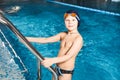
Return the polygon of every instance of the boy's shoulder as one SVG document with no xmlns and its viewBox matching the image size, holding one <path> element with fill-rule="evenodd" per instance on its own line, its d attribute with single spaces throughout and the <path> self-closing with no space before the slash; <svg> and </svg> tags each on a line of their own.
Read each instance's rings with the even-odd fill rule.
<svg viewBox="0 0 120 80">
<path fill-rule="evenodd" d="M 67 34 L 67 32 L 61 32 L 59 33 L 60 35 L 61 40 L 64 39 L 64 38 Z"/>
<path fill-rule="evenodd" d="M 65 32 L 60 32 L 61 35 L 66 35 L 67 33 L 67 31 L 63 31 Z"/>
<path fill-rule="evenodd" d="M 80 34 L 76 36 L 76 40 L 81 41 L 83 41 L 83 39 L 81 35 Z"/>
</svg>

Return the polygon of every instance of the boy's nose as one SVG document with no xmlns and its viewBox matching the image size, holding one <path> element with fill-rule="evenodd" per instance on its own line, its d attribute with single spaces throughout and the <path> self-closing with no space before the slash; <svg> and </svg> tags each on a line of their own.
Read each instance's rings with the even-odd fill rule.
<svg viewBox="0 0 120 80">
<path fill-rule="evenodd" d="M 70 21 L 69 19 L 69 23 L 72 23 L 71 19 Z"/>
</svg>

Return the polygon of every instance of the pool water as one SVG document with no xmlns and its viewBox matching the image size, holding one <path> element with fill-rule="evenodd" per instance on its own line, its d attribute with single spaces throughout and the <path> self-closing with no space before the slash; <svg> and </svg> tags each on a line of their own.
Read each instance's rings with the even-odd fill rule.
<svg viewBox="0 0 120 80">
<path fill-rule="evenodd" d="M 78 29 L 81 34 L 82 35 L 84 40 L 84 44 L 82 49 L 78 55 L 76 59 L 75 69 L 72 80 L 119 80 L 120 78 L 120 71 L 119 66 L 120 68 L 120 61 L 119 63 L 120 57 L 120 17 L 107 14 L 105 14 L 94 12 L 87 10 L 71 7 L 42 1 L 41 1 L 37 3 L 29 3 L 19 4 L 20 7 L 21 5 L 21 9 L 18 13 L 12 14 L 7 14 L 5 15 L 17 28 L 24 36 L 41 37 L 47 37 L 52 36 L 58 33 L 66 30 L 64 23 L 63 15 L 66 10 L 73 9 L 79 12 L 79 13 L 81 17 L 81 24 L 79 28 Z M 28 70 L 28 73 L 25 73 L 26 80 L 36 80 L 37 78 L 37 60 L 35 56 L 21 43 L 19 41 L 12 33 L 6 33 L 6 35 L 10 42 L 13 47 L 18 54 L 21 58 L 26 66 Z M 30 43 L 45 57 L 56 57 L 59 50 L 59 46 L 60 42 L 55 42 L 57 43 L 42 44 L 34 43 Z M 51 74 L 48 70 L 43 67 L 42 68 L 42 73 L 41 75 L 43 80 L 50 80 L 51 78 Z"/>
</svg>

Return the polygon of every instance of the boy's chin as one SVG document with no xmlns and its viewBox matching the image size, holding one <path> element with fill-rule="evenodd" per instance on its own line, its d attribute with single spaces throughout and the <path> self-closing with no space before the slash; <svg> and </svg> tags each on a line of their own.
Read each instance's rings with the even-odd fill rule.
<svg viewBox="0 0 120 80">
<path fill-rule="evenodd" d="M 74 28 L 70 28 L 67 30 L 71 31 L 75 29 Z"/>
</svg>

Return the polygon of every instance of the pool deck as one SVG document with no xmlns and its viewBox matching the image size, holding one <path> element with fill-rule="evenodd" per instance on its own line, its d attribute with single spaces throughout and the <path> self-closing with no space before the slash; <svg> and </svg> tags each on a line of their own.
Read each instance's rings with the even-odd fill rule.
<svg viewBox="0 0 120 80">
<path fill-rule="evenodd" d="M 82 9 L 92 11 L 101 13 L 106 14 L 117 16 L 120 16 L 120 13 L 112 12 L 108 10 L 102 10 L 95 8 L 86 7 L 78 5 L 67 3 L 69 2 L 65 2 L 53 0 L 48 0 L 48 1 L 53 3 L 62 5 L 69 6 Z M 115 9 L 116 9 L 116 8 L 115 7 Z M 119 9 L 118 8 L 118 10 L 119 10 Z"/>
<path fill-rule="evenodd" d="M 1 44 L 0 49 L 0 80 L 25 80 L 25 78 L 20 69 L 18 65 L 16 64 L 12 55 L 9 51 L 5 45 L 5 44 L 0 38 L 0 46 Z M 8 57 L 5 57 L 6 56 Z"/>
<path fill-rule="evenodd" d="M 56 1 L 66 3 L 80 6 L 90 8 L 102 10 L 111 12 L 118 13 L 120 14 L 120 0 L 50 0 L 52 1 Z"/>
</svg>

